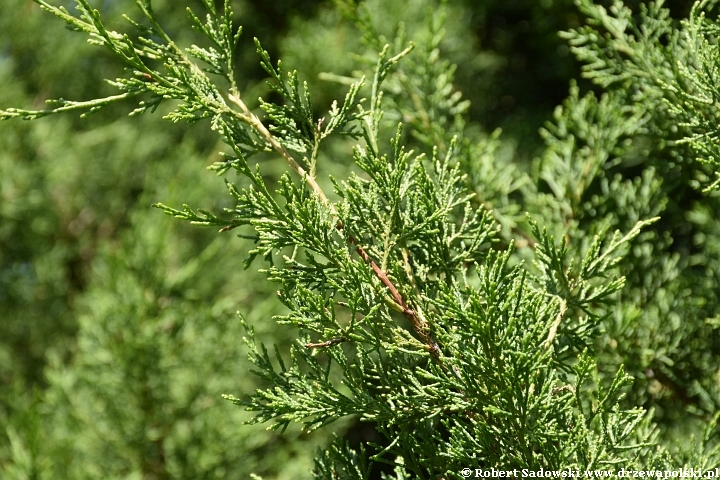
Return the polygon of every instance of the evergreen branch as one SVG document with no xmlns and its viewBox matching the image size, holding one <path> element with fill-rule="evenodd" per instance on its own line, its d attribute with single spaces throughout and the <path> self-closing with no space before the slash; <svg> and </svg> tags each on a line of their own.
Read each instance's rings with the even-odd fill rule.
<svg viewBox="0 0 720 480">
<path fill-rule="evenodd" d="M 429 332 L 429 327 L 426 321 L 420 317 L 416 311 L 410 307 L 388 276 L 378 265 L 352 235 L 348 234 L 346 238 L 349 243 L 355 246 L 356 253 L 367 263 L 380 281 L 389 291 L 393 300 L 403 314 L 412 324 L 416 332 L 427 346 L 429 351 L 435 360 L 440 362 L 441 350 Z M 328 199 L 324 192 L 313 177 L 299 165 L 292 156 L 277 140 L 254 114 L 247 109 L 242 101 L 235 97 L 230 97 L 233 102 L 241 108 L 248 117 L 250 122 L 273 147 L 288 163 L 330 210 L 336 218 L 338 214 L 336 208 Z M 344 226 L 339 219 L 336 224 L 337 230 L 344 231 Z"/>
<path fill-rule="evenodd" d="M 161 97 L 179 99 L 185 104 L 167 117 L 174 121 L 183 119 L 191 121 L 207 116 L 212 116 L 216 125 L 223 124 L 221 115 L 230 115 L 247 125 L 288 163 L 337 220 L 336 229 L 340 232 L 345 230 L 336 208 L 329 200 L 315 179 L 314 172 L 322 122 L 317 123 L 310 170 L 306 170 L 239 97 L 232 75 L 231 53 L 224 53 L 229 62 L 223 69 L 217 61 L 221 57 L 214 51 L 193 47 L 188 52 L 211 64 L 214 73 L 224 72 L 231 84 L 231 91 L 227 96 L 228 101 L 239 108 L 239 112 L 227 106 L 220 93 L 203 72 L 171 39 L 157 21 L 150 2 L 146 0 L 137 0 L 138 7 L 151 26 L 149 31 L 162 39 L 164 46 L 147 40 L 145 49 L 139 48 L 127 37 L 106 30 L 98 11 L 91 8 L 86 0 L 77 0 L 85 21 L 69 15 L 63 8 L 53 7 L 41 1 L 43 7 L 62 18 L 75 28 L 85 31 L 135 69 L 142 78 L 151 78 L 151 82 L 119 80 L 112 84 L 132 91 L 111 99 L 118 100 L 141 92 L 150 92 L 158 98 L 152 105 L 156 106 Z M 373 260 L 368 252 L 352 234 L 346 233 L 347 241 L 355 247 L 355 251 L 370 267 L 392 298 L 393 308 L 400 310 L 409 321 L 435 360 L 440 362 L 441 350 L 430 333 L 428 323 L 419 309 L 411 307 L 383 269 Z M 415 47 L 412 43 L 407 48 L 388 58 L 389 46 L 385 45 L 379 54 L 371 89 L 370 110 L 359 115 L 365 122 L 364 135 L 374 155 L 378 155 L 378 134 L 381 118 L 382 84 L 391 68 Z M 292 100 L 298 108 L 299 119 L 314 128 L 314 122 L 306 121 L 310 116 L 309 97 L 301 98 L 298 91 L 296 73 L 290 73 L 290 86 L 286 88 L 281 70 L 272 67 L 267 54 L 256 40 L 257 49 L 262 58 L 263 67 L 273 76 L 279 93 Z M 229 6 L 226 1 L 224 16 L 219 27 L 210 15 L 205 25 L 191 13 L 196 27 L 219 48 L 230 52 L 237 42 L 239 32 L 233 35 L 230 23 Z M 195 213 L 186 206 L 182 212 L 158 205 L 170 214 L 203 225 L 219 225 L 225 231 L 238 226 L 237 222 L 230 224 L 205 212 Z M 48 112 L 3 112 L 12 115 L 33 118 L 72 109 L 89 108 L 91 112 L 109 102 L 101 99 L 89 102 L 77 102 Z M 339 118 L 349 115 L 349 109 L 363 80 L 352 87 L 341 110 L 333 110 L 326 134 L 339 128 Z M 170 79 L 148 68 L 139 55 L 164 55 L 173 59 L 168 65 Z M 438 212 L 415 227 L 418 231 L 439 219 L 442 212 Z M 269 197 L 261 179 L 249 175 L 265 197 Z M 242 158 L 242 153 L 227 134 L 238 158 Z M 212 167 L 220 172 L 226 170 L 226 164 Z M 240 164 L 233 164 L 248 174 L 250 170 Z M 145 28 L 132 21 L 137 28 Z M 148 106 L 140 106 L 139 113 Z M 270 109 L 273 115 L 281 113 Z"/>
<path fill-rule="evenodd" d="M 387 274 L 370 256 L 353 235 L 347 234 L 346 238 L 349 243 L 355 246 L 355 251 L 370 267 L 380 281 L 389 291 L 392 299 L 420 337 L 433 358 L 442 365 L 440 348 L 430 332 L 428 323 L 418 312 L 409 305 L 389 278 Z M 300 165 L 290 153 L 265 126 L 261 120 L 253 113 L 239 97 L 229 93 L 228 99 L 240 109 L 240 118 L 254 128 L 290 166 L 311 189 L 321 202 L 329 208 L 333 216 L 337 218 L 338 213 L 334 205 L 328 199 L 326 195 L 313 176 Z M 401 53 L 384 62 L 382 60 L 388 48 L 382 50 L 378 64 L 378 70 L 386 70 L 404 56 L 411 51 L 412 47 L 408 47 Z M 379 120 L 377 110 L 380 104 L 376 102 L 374 108 L 367 117 L 374 119 L 368 126 L 376 131 L 379 126 Z M 373 93 L 376 97 L 380 97 L 379 85 L 385 74 L 377 73 L 373 85 Z M 344 224 L 338 219 L 336 225 L 337 231 L 344 231 Z M 374 140 L 375 148 L 377 148 L 376 140 Z"/>
</svg>

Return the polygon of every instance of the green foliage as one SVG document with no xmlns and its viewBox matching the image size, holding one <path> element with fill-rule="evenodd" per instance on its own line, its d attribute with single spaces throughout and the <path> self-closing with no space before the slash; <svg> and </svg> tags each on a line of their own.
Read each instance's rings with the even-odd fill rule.
<svg viewBox="0 0 720 480">
<path fill-rule="evenodd" d="M 237 435 L 236 426 L 248 418 L 244 413 L 221 404 L 220 394 L 233 386 L 233 379 L 241 376 L 246 366 L 237 339 L 243 334 L 233 315 L 228 286 L 239 283 L 220 270 L 242 271 L 237 254 L 222 247 L 221 238 L 206 246 L 197 257 L 189 258 L 183 251 L 183 235 L 148 215 L 143 215 L 116 251 L 103 252 L 95 262 L 95 273 L 101 280 L 81 298 L 86 313 L 79 318 L 78 348 L 69 368 L 53 362 L 47 373 L 49 388 L 44 407 L 53 409 L 52 414 L 45 417 L 43 454 L 38 460 L 43 475 L 58 478 L 110 478 L 132 475 L 154 478 L 211 478 L 242 477 L 258 469 L 271 453 L 258 447 L 273 440 L 267 432 L 255 431 L 250 435 Z M 169 253 L 164 247 L 171 240 L 178 248 Z M 277 462 L 288 462 L 280 451 Z M 301 463 L 294 468 L 309 468 Z"/>
<path fill-rule="evenodd" d="M 90 427 L 97 421 L 112 423 L 100 409 L 85 413 L 83 403 L 68 404 L 68 396 L 47 397 L 60 387 L 48 378 L 62 370 L 63 378 L 81 377 L 83 398 L 107 398 L 109 384 L 90 382 L 85 363 L 72 359 L 94 357 L 100 343 L 91 341 L 81 353 L 78 341 L 99 333 L 86 331 L 101 319 L 91 312 L 107 311 L 119 303 L 112 290 L 118 287 L 94 270 L 136 281 L 155 278 L 144 285 L 153 291 L 169 271 L 201 254 L 215 235 L 195 229 L 165 235 L 165 241 L 184 248 L 150 263 L 158 271 L 151 275 L 132 275 L 123 269 L 131 248 L 116 249 L 157 225 L 157 212 L 147 210 L 151 202 L 178 198 L 220 208 L 230 203 L 212 194 L 212 177 L 200 183 L 193 176 L 197 168 L 218 159 L 212 152 L 217 140 L 149 116 L 116 120 L 117 110 L 112 107 L 94 114 L 91 125 L 68 116 L 28 123 L 4 122 L 0 127 L 0 277 L 0 366 L 0 478 L 24 478 L 29 475 L 69 478 L 91 476 L 100 469 L 109 477 L 126 476 L 126 467 L 146 464 L 138 460 L 144 455 L 143 428 L 157 428 L 140 422 L 134 411 L 124 418 L 134 418 L 133 430 L 122 430 L 110 436 L 100 436 Z M 1 104 L 34 104 L 45 95 L 69 95 L 75 98 L 89 98 L 106 93 L 108 86 L 95 80 L 102 74 L 121 74 L 111 57 L 96 48 L 84 48 L 84 38 L 71 34 L 65 43 L 56 40 L 68 34 L 62 24 L 30 2 L 7 0 L 0 3 L 3 14 L 0 27 L 3 87 Z M 313 446 L 289 442 L 296 434 L 283 439 L 254 428 L 237 432 L 233 424 L 222 420 L 232 412 L 208 407 L 221 401 L 219 395 L 235 385 L 234 380 L 198 401 L 203 411 L 190 434 L 174 432 L 175 451 L 195 459 L 198 465 L 186 471 L 190 479 L 205 472 L 227 470 L 245 477 L 250 471 L 292 479 L 295 471 L 311 468 Z M 280 309 L 266 300 L 268 288 L 258 276 L 236 276 L 243 262 L 224 269 L 213 263 L 212 285 L 224 285 L 224 295 L 212 288 L 188 293 L 193 301 L 184 303 L 186 316 L 194 318 L 197 343 L 185 359 L 186 367 L 172 374 L 173 381 L 188 386 L 194 377 L 210 383 L 218 380 L 211 370 L 198 369 L 198 358 L 211 358 L 217 351 L 210 326 L 232 317 L 237 303 L 253 305 L 258 319 Z M 136 323 L 155 323 L 153 303 L 161 311 L 161 292 L 151 291 L 151 298 L 140 298 L 147 308 L 124 313 L 127 329 Z M 247 377 L 241 340 L 237 340 L 221 352 L 240 362 L 225 379 Z M 212 458 L 224 450 L 223 441 L 249 453 L 244 464 L 235 457 L 227 460 Z M 93 374 L 105 378 L 117 377 L 122 358 L 104 364 Z M 271 326 L 261 330 L 262 336 L 286 344 L 287 336 Z M 197 434 L 197 423 L 211 425 L 217 436 Z M 182 412 L 178 407 L 161 419 L 172 425 Z M 116 22 L 117 11 L 129 7 L 118 2 L 108 12 L 110 21 Z M 178 356 L 177 350 L 157 347 L 162 356 Z M 150 241 L 139 240 L 134 251 L 151 248 Z M 120 397 L 129 405 L 139 400 L 130 393 Z M 181 34 L 181 43 L 192 42 L 192 31 Z M 171 25 L 173 15 L 160 5 L 159 9 Z M 109 256 L 115 256 L 112 270 L 102 266 Z M 165 379 L 155 368 L 149 382 Z M 257 385 L 250 377 L 242 382 L 249 390 Z M 113 452 L 113 461 L 106 464 L 103 452 Z M 178 472 L 178 456 L 167 462 Z M 209 303 L 225 305 L 207 313 Z M 64 474 L 53 474 L 52 465 L 64 470 Z M 228 257 L 245 255 L 224 249 Z M 79 416 L 87 423 L 72 423 Z M 222 300 L 221 295 L 232 296 L 232 301 Z M 167 223 L 156 227 L 168 230 Z"/>
<path fill-rule="evenodd" d="M 655 127 L 664 138 L 676 145 L 687 143 L 695 155 L 699 155 L 701 162 L 707 165 L 708 169 L 694 168 L 698 181 L 705 182 L 707 177 L 718 175 L 716 109 L 717 45 L 717 23 L 706 17 L 706 11 L 712 8 L 714 1 L 695 2 L 688 19 L 683 21 L 680 29 L 673 28 L 668 9 L 662 8 L 663 1 L 654 2 L 641 6 L 639 18 L 635 21 L 631 10 L 619 1 L 615 1 L 609 11 L 591 2 L 577 1 L 579 8 L 592 19 L 591 25 L 565 34 L 578 58 L 586 64 L 583 69 L 585 76 L 603 87 L 620 84 L 633 93 L 633 101 L 640 111 L 655 108 L 661 111 L 654 117 Z M 719 184 L 716 180 L 706 188 L 713 189 Z M 598 32 L 594 26 L 601 28 L 604 32 Z"/>
<path fill-rule="evenodd" d="M 209 478 L 264 473 L 259 461 L 277 434 L 266 433 L 255 457 L 250 437 L 233 432 L 242 420 L 284 431 L 300 423 L 303 435 L 354 419 L 371 425 L 382 440 L 352 448 L 340 439 L 316 455 L 314 478 L 370 478 L 380 465 L 391 467 L 396 478 L 461 478 L 462 468 L 555 470 L 709 468 L 720 460 L 718 441 L 718 232 L 716 184 L 700 191 L 716 167 L 715 99 L 716 25 L 703 12 L 709 2 L 698 2 L 678 30 L 660 2 L 641 7 L 638 16 L 617 0 L 609 11 L 589 0 L 577 0 L 589 24 L 564 33 L 589 79 L 606 92 L 581 94 L 577 83 L 540 134 L 546 148 L 528 170 L 508 164 L 499 131 L 488 135 L 465 117 L 470 106 L 454 85 L 457 67 L 442 57 L 446 16 L 458 13 L 450 5 L 417 2 L 432 7 L 424 19 L 386 26 L 376 18 L 377 6 L 337 0 L 336 9 L 360 31 L 357 64 L 321 77 L 344 86 L 336 101 L 313 103 L 312 84 L 277 61 L 255 40 L 261 67 L 268 75 L 266 95 L 254 109 L 238 80 L 235 48 L 243 42 L 230 5 L 204 1 L 207 16 L 188 15 L 201 40 L 184 49 L 167 33 L 149 0 L 136 0 L 141 20 L 128 20 L 132 33 L 116 32 L 86 0 L 77 0 L 77 14 L 42 1 L 38 3 L 123 63 L 126 74 L 108 83 L 121 93 L 83 101 L 56 101 L 50 110 L 5 109 L 1 118 L 37 119 L 70 110 L 91 114 L 131 98 L 138 103 L 131 116 L 160 109 L 171 122 L 207 123 L 224 145 L 220 160 L 207 167 L 224 178 L 229 197 L 212 209 L 158 205 L 166 214 L 252 240 L 244 267 L 261 258 L 284 309 L 274 317 L 288 335 L 269 350 L 255 334 L 255 326 L 266 328 L 270 311 L 255 311 L 252 318 L 228 319 L 227 307 L 241 259 L 234 247 L 202 237 L 199 248 L 183 247 L 190 234 L 153 219 L 148 210 L 128 218 L 133 232 L 104 247 L 94 263 L 92 286 L 79 297 L 77 348 L 68 364 L 56 356 L 46 371 L 48 386 L 7 429 L 11 459 L 5 471 L 14 476 L 85 477 Z M 237 390 L 230 379 L 239 377 L 238 340 L 243 334 L 259 384 L 251 395 L 224 397 L 254 413 L 216 403 L 220 392 Z M 158 177 L 193 173 L 161 168 Z M 350 171 L 325 166 L 339 157 Z M 667 441 L 671 435 L 690 441 L 677 445 Z"/>
<path fill-rule="evenodd" d="M 713 193 L 698 195 L 697 189 L 711 190 L 713 136 L 711 126 L 694 123 L 687 115 L 708 118 L 715 115 L 714 108 L 698 100 L 701 90 L 715 89 L 708 82 L 710 70 L 703 63 L 714 50 L 711 44 L 702 44 L 699 38 L 715 25 L 701 12 L 710 6 L 704 2 L 696 3 L 687 19 L 677 29 L 660 1 L 640 8 L 639 16 L 617 1 L 609 11 L 586 2 L 577 2 L 591 25 L 565 34 L 579 59 L 586 62 L 585 75 L 608 90 L 622 108 L 643 119 L 633 132 L 628 130 L 614 145 L 616 158 L 606 162 L 607 178 L 600 183 L 600 190 L 575 215 L 589 226 L 597 219 L 612 225 L 626 225 L 648 215 L 659 215 L 662 219 L 653 233 L 642 234 L 631 259 L 623 269 L 628 277 L 628 284 L 610 322 L 606 323 L 607 343 L 601 354 L 602 359 L 612 364 L 623 362 L 637 379 L 632 396 L 634 402 L 652 405 L 674 435 L 691 429 L 676 420 L 683 418 L 707 422 L 717 409 L 717 333 L 714 319 L 718 316 L 716 259 L 713 233 L 716 223 L 700 212 L 717 211 L 719 198 Z M 709 161 L 704 164 L 694 161 L 699 154 Z"/>
</svg>

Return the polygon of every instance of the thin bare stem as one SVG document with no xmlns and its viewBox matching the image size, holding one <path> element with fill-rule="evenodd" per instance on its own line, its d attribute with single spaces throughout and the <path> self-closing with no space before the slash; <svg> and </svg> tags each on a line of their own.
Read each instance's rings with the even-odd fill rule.
<svg viewBox="0 0 720 480">
<path fill-rule="evenodd" d="M 36 119 L 57 113 L 78 110 L 91 110 L 94 108 L 101 108 L 106 106 L 110 103 L 125 100 L 139 95 L 142 92 L 125 92 L 125 93 L 87 101 L 66 101 L 59 107 L 53 109 L 41 110 L 27 110 L 12 108 L 5 110 L 0 110 L 0 119 L 6 119 L 18 117 L 29 120 Z"/>
<path fill-rule="evenodd" d="M 308 343 L 303 346 L 309 349 L 324 348 L 333 346 L 347 341 L 347 339 L 343 337 L 334 338 L 323 342 L 317 343 Z"/>
</svg>

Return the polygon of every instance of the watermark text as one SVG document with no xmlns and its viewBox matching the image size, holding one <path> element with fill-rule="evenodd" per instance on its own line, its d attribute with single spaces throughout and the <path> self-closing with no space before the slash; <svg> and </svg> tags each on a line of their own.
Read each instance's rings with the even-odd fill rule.
<svg viewBox="0 0 720 480">
<path fill-rule="evenodd" d="M 547 470 L 542 468 L 538 470 L 524 469 L 517 469 L 507 470 L 491 468 L 487 469 L 475 468 L 463 468 L 460 473 L 465 478 L 534 478 L 541 479 L 584 478 L 588 479 L 603 478 L 626 478 L 631 479 L 635 478 L 650 479 L 691 478 L 720 479 L 720 468 L 705 470 L 698 468 L 680 468 L 669 470 L 631 470 L 623 468 L 616 470 L 582 470 L 569 468 L 561 470 Z"/>
</svg>

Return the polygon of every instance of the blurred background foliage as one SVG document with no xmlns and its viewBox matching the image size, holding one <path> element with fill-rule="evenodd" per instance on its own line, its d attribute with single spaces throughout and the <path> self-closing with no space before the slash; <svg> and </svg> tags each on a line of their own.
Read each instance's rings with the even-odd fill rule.
<svg viewBox="0 0 720 480">
<path fill-rule="evenodd" d="M 151 203 L 190 204 L 215 211 L 231 204 L 219 180 L 203 168 L 218 159 L 219 144 L 207 128 L 171 124 L 157 114 L 131 119 L 124 116 L 130 105 L 116 105 L 86 119 L 63 115 L 29 123 L 17 121 L 0 123 L 0 427 L 0 472 L 4 478 L 246 478 L 252 471 L 268 478 L 296 478 L 311 468 L 314 448 L 327 444 L 327 432 L 308 436 L 293 431 L 281 435 L 241 424 L 249 415 L 220 398 L 220 393 L 247 394 L 260 384 L 250 372 L 236 311 L 243 313 L 265 343 L 285 345 L 291 340 L 270 318 L 282 308 L 256 266 L 242 270 L 248 242 L 167 219 Z M 567 96 L 571 78 L 580 78 L 580 66 L 556 32 L 580 26 L 584 19 L 571 0 L 448 0 L 443 55 L 457 66 L 455 85 L 471 103 L 466 122 L 478 132 L 491 132 L 501 126 L 500 159 L 528 171 L 547 144 L 537 132 Z M 323 80 L 322 72 L 353 76 L 362 47 L 356 28 L 332 2 L 311 0 L 235 0 L 232 6 L 244 31 L 238 56 L 240 83 L 248 99 L 269 94 L 250 38 L 257 36 L 274 59 L 279 58 L 308 82 L 317 110 L 326 110 L 345 86 Z M 41 107 L 47 98 L 90 99 L 113 91 L 100 80 L 122 74 L 114 58 L 64 29 L 62 23 L 27 0 L 0 0 L 0 106 Z M 707 275 L 698 265 L 698 235 L 718 237 L 716 200 L 706 202 L 685 187 L 659 192 L 661 180 L 632 164 L 622 174 L 636 189 L 608 175 L 589 190 L 580 220 L 591 231 L 594 219 L 632 204 L 638 191 L 647 195 L 641 204 L 672 205 L 658 230 L 659 244 L 674 245 L 674 255 L 643 265 L 654 249 L 640 242 L 635 262 L 624 266 L 630 285 L 627 302 L 665 285 L 646 285 L 646 269 L 665 269 L 670 276 L 684 275 L 681 264 L 692 265 L 690 278 L 671 299 L 687 311 L 702 310 L 702 318 L 712 318 L 714 306 L 693 304 L 688 292 Z M 696 379 L 714 373 L 715 324 L 688 324 L 683 328 L 663 327 L 668 352 L 690 335 L 706 338 L 684 351 L 702 351 L 702 361 L 685 353 L 674 371 L 647 340 L 658 333 L 657 317 L 644 323 L 646 330 L 628 330 L 626 318 L 645 316 L 624 303 L 608 326 L 605 364 L 610 372 L 622 361 L 640 379 L 629 401 L 658 408 L 660 418 L 682 405 L 715 402 L 706 395 L 697 400 Z M 410 39 L 422 29 L 430 10 L 438 7 L 433 0 L 368 0 L 377 28 L 391 41 L 401 20 Z M 196 42 L 183 7 L 170 0 L 153 2 L 168 31 L 184 46 Z M 120 14 L 134 11 L 132 0 L 97 1 L 111 28 L 124 29 Z M 373 430 L 351 422 L 335 429 L 353 444 L 379 439 Z M 691 6 L 690 0 L 666 1 L 674 18 L 683 18 Z M 681 324 L 686 320 L 671 304 L 653 313 Z M 612 227 L 624 228 L 650 212 L 630 212 Z M 265 175 L 274 176 L 284 166 L 261 159 Z M 327 170 L 343 173 L 342 161 L 326 157 Z M 199 13 L 203 4 L 195 0 L 182 3 Z M 598 90 L 591 83 L 580 81 L 580 90 Z M 683 232 L 672 238 L 669 232 L 684 223 Z M 616 338 L 626 338 L 618 352 Z"/>
</svg>

